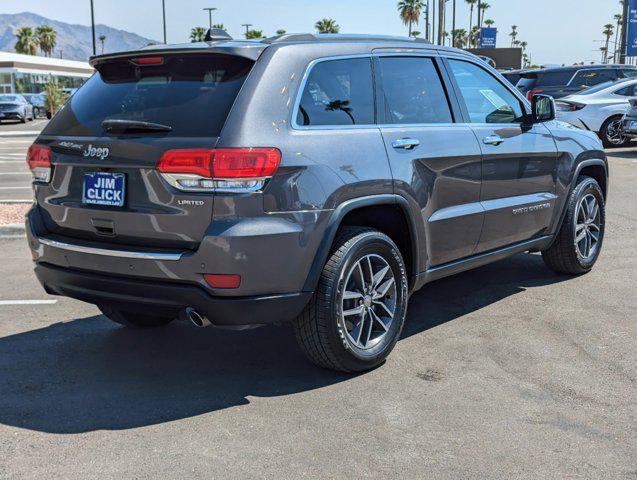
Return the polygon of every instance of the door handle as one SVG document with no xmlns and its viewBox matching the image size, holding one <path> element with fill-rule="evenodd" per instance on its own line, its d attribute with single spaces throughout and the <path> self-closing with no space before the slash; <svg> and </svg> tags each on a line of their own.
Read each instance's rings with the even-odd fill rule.
<svg viewBox="0 0 637 480">
<path fill-rule="evenodd" d="M 496 146 L 501 144 L 504 140 L 503 138 L 498 135 L 489 135 L 483 139 L 483 143 L 489 145 L 494 145 Z"/>
<path fill-rule="evenodd" d="M 419 140 L 411 138 L 403 138 L 401 139 L 397 139 L 392 142 L 392 147 L 396 149 L 403 149 L 410 150 L 415 148 L 420 145 Z"/>
</svg>

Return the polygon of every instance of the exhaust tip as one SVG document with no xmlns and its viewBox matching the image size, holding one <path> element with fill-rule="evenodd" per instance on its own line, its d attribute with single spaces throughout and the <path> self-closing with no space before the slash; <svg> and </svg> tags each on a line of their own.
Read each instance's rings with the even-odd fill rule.
<svg viewBox="0 0 637 480">
<path fill-rule="evenodd" d="M 188 306 L 185 311 L 186 317 L 197 327 L 202 328 L 207 327 L 211 325 L 211 323 L 208 318 L 202 315 L 193 308 Z"/>
</svg>

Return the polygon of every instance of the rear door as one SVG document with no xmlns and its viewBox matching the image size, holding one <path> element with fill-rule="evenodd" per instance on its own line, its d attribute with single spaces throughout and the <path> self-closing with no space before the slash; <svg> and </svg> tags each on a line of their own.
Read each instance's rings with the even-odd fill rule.
<svg viewBox="0 0 637 480">
<path fill-rule="evenodd" d="M 376 77 L 379 90 L 381 130 L 391 167 L 396 192 L 415 203 L 425 227 L 428 266 L 433 266 L 471 255 L 476 247 L 482 226 L 483 214 L 480 206 L 481 156 L 480 148 L 470 127 L 455 122 L 459 112 L 455 98 L 449 94 L 444 86 L 441 67 L 437 58 L 433 56 L 381 56 L 376 59 Z"/>
<path fill-rule="evenodd" d="M 97 72 L 73 96 L 44 129 L 37 142 L 49 145 L 52 151 L 53 177 L 49 185 L 36 185 L 36 197 L 41 208 L 47 229 L 56 234 L 89 240 L 157 247 L 196 248 L 212 219 L 213 197 L 211 193 L 187 192 L 170 184 L 156 171 L 156 165 L 165 152 L 172 149 L 213 148 L 236 96 L 253 64 L 252 60 L 230 55 L 198 54 L 154 55 L 145 57 L 119 58 L 102 62 L 96 66 Z M 107 129 L 102 122 L 112 120 L 127 122 L 150 122 L 167 128 L 157 130 L 135 129 Z"/>
<path fill-rule="evenodd" d="M 555 206 L 555 192 L 557 149 L 552 136 L 543 124 L 528 125 L 524 121 L 524 107 L 520 99 L 491 73 L 476 63 L 470 61 L 450 58 L 445 61 L 459 95 L 465 120 L 475 133 L 482 152 L 482 185 L 480 200 L 485 216 L 477 252 L 484 252 L 542 235 L 548 228 Z"/>
</svg>

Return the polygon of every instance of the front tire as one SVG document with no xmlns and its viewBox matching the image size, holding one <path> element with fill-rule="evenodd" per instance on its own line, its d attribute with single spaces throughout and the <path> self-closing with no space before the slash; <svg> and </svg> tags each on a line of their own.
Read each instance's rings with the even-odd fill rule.
<svg viewBox="0 0 637 480">
<path fill-rule="evenodd" d="M 399 249 L 388 236 L 376 230 L 362 227 L 345 227 L 339 232 L 331 253 L 325 265 L 315 293 L 307 306 L 294 323 L 298 343 L 310 361 L 322 367 L 343 372 L 358 372 L 371 369 L 381 364 L 389 354 L 400 336 L 405 320 L 408 297 L 408 286 L 406 269 Z"/>
<path fill-rule="evenodd" d="M 105 316 L 114 322 L 128 327 L 143 328 L 154 328 L 164 326 L 173 321 L 174 318 L 170 316 L 165 317 L 139 313 L 131 311 L 114 308 L 108 305 L 98 305 L 98 307 Z"/>
<path fill-rule="evenodd" d="M 595 179 L 585 176 L 580 176 L 575 187 L 569 197 L 566 214 L 560 229 L 554 242 L 548 249 L 542 252 L 543 259 L 547 266 L 554 271 L 561 274 L 577 275 L 589 272 L 593 268 L 601 250 L 605 228 L 605 208 L 604 197 L 600 187 Z"/>
<path fill-rule="evenodd" d="M 606 120 L 602 125 L 600 129 L 599 136 L 605 148 L 618 148 L 624 146 L 630 142 L 630 138 L 623 133 L 622 126 L 622 115 L 616 115 Z"/>
</svg>

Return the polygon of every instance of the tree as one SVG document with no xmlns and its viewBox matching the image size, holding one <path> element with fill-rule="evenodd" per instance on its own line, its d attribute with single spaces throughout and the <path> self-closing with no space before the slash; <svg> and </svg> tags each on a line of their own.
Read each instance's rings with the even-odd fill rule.
<svg viewBox="0 0 637 480">
<path fill-rule="evenodd" d="M 32 28 L 28 27 L 24 27 L 19 29 L 16 33 L 17 41 L 14 47 L 16 52 L 18 53 L 30 55 L 36 55 L 38 46 L 38 40 Z"/>
<path fill-rule="evenodd" d="M 107 37 L 103 34 L 101 34 L 98 38 L 101 44 L 101 52 L 103 55 L 104 51 L 104 43 Z"/>
<path fill-rule="evenodd" d="M 327 18 L 323 18 L 315 23 L 315 27 L 319 33 L 324 34 L 334 34 L 339 33 L 340 29 L 339 25 L 333 19 Z"/>
<path fill-rule="evenodd" d="M 408 36 L 412 36 L 412 24 L 418 24 L 422 9 L 426 6 L 423 0 L 400 0 L 397 4 L 399 15 L 404 25 L 408 25 Z"/>
<path fill-rule="evenodd" d="M 217 24 L 213 24 L 212 27 L 214 29 L 220 29 L 225 31 L 225 27 L 223 23 L 219 23 Z"/>
<path fill-rule="evenodd" d="M 480 27 L 482 27 L 482 26 L 484 22 L 484 17 L 485 11 L 491 7 L 488 3 L 484 2 L 479 2 L 478 5 L 478 15 Z"/>
<path fill-rule="evenodd" d="M 485 25 L 489 28 L 491 28 L 495 23 L 495 21 L 491 19 L 486 19 L 484 22 Z"/>
<path fill-rule="evenodd" d="M 45 85 L 45 107 L 52 117 L 59 110 L 64 103 L 65 100 L 64 95 L 57 80 L 51 80 Z"/>
<path fill-rule="evenodd" d="M 453 37 L 455 41 L 453 46 L 457 48 L 464 48 L 466 45 L 468 38 L 468 34 L 466 30 L 464 29 L 457 29 L 452 32 Z"/>
<path fill-rule="evenodd" d="M 475 25 L 474 25 L 469 33 L 468 44 L 469 47 L 475 47 L 478 45 L 480 36 L 480 30 L 479 26 Z"/>
<path fill-rule="evenodd" d="M 204 27 L 195 27 L 191 29 L 190 38 L 190 39 L 192 43 L 197 42 L 204 42 L 207 31 Z"/>
<path fill-rule="evenodd" d="M 262 30 L 258 30 L 253 29 L 249 30 L 248 30 L 245 34 L 246 39 L 259 39 L 263 38 L 263 34 Z"/>
<path fill-rule="evenodd" d="M 48 25 L 40 25 L 35 30 L 35 36 L 42 52 L 43 52 L 45 56 L 49 56 L 50 57 L 55 47 L 57 38 L 57 34 L 56 30 L 52 27 Z"/>
<path fill-rule="evenodd" d="M 418 31 L 415 30 L 411 32 L 411 36 L 416 37 L 418 37 L 421 33 L 422 32 Z"/>
<path fill-rule="evenodd" d="M 470 9 L 469 26 L 469 31 L 472 31 L 472 26 L 473 16 L 474 4 L 475 6 L 478 0 L 465 0 L 466 3 L 470 5 Z"/>
<path fill-rule="evenodd" d="M 602 52 L 602 56 L 601 63 L 605 63 L 606 62 L 607 54 L 607 48 L 606 46 L 602 46 L 601 48 L 600 46 L 600 51 Z"/>
<path fill-rule="evenodd" d="M 513 47 L 516 40 L 516 38 L 518 34 L 517 27 L 518 29 L 517 25 L 512 25 L 511 28 L 511 32 L 509 35 L 511 38 L 511 47 Z"/>
<path fill-rule="evenodd" d="M 604 58 L 603 63 L 608 63 L 608 50 L 610 39 L 612 36 L 614 32 L 614 25 L 612 24 L 605 24 L 604 27 L 603 34 L 604 34 L 606 38 L 605 43 L 605 53 L 606 57 Z"/>
<path fill-rule="evenodd" d="M 286 30 L 284 29 L 279 29 L 275 31 L 277 35 L 282 35 L 286 34 Z"/>
</svg>

